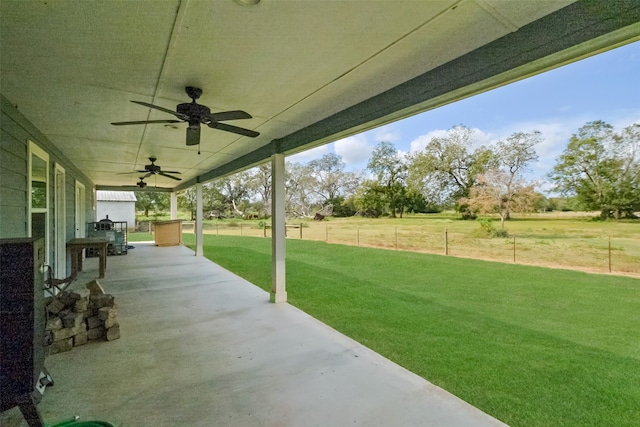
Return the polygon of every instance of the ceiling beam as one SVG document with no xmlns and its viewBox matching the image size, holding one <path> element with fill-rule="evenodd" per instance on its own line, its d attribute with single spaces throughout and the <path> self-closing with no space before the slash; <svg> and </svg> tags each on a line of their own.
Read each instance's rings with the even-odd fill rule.
<svg viewBox="0 0 640 427">
<path fill-rule="evenodd" d="M 240 157 L 235 159 L 196 178 L 182 183 L 175 187 L 175 191 L 183 190 L 192 186 L 199 182 L 205 183 L 205 182 L 241 171 L 265 162 L 275 153 L 276 155 L 275 144 L 272 142 Z"/>
</svg>

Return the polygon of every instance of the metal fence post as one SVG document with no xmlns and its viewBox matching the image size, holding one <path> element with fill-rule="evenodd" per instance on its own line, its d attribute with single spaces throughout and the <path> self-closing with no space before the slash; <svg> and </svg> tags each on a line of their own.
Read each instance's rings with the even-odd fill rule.
<svg viewBox="0 0 640 427">
<path fill-rule="evenodd" d="M 612 253 L 611 246 L 611 237 L 609 234 L 608 239 L 608 269 L 611 274 L 612 270 L 612 262 L 611 257 Z"/>
<path fill-rule="evenodd" d="M 445 255 L 447 255 L 449 254 L 448 247 L 448 230 L 449 229 L 445 228 L 445 234 L 444 232 L 445 242 Z"/>
<path fill-rule="evenodd" d="M 398 240 L 397 225 L 395 228 L 395 249 L 398 250 Z"/>
<path fill-rule="evenodd" d="M 299 233 L 300 235 L 300 239 L 301 241 L 303 237 L 302 234 L 303 234 L 302 229 L 303 225 L 304 224 L 300 223 L 300 229 Z"/>
</svg>

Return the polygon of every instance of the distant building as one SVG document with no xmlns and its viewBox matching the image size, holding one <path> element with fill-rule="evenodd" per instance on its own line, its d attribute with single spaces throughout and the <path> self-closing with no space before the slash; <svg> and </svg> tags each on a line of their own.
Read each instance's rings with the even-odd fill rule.
<svg viewBox="0 0 640 427">
<path fill-rule="evenodd" d="M 97 221 L 108 217 L 112 221 L 126 221 L 128 230 L 135 231 L 135 207 L 136 197 L 134 192 L 124 191 L 111 191 L 97 190 Z"/>
</svg>

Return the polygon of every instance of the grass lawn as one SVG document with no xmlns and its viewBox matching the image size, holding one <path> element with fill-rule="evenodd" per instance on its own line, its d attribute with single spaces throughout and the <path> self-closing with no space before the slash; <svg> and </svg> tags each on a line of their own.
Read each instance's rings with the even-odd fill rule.
<svg viewBox="0 0 640 427">
<path fill-rule="evenodd" d="M 592 274 L 408 252 L 328 244 L 323 242 L 287 239 L 287 289 L 289 302 L 345 334 L 508 424 L 515 426 L 636 426 L 640 417 L 640 279 Z M 271 241 L 263 238 L 205 235 L 205 256 L 266 290 L 270 290 L 271 270 Z M 194 246 L 194 235 L 184 234 L 185 244 Z"/>
<path fill-rule="evenodd" d="M 640 220 L 594 221 L 593 214 L 573 213 L 569 216 L 558 213 L 544 213 L 517 217 L 506 223 L 509 238 L 488 238 L 477 221 L 463 221 L 453 215 L 439 214 L 422 214 L 408 215 L 403 218 L 333 218 L 320 222 L 308 220 L 290 220 L 290 225 L 303 226 L 287 229 L 290 239 L 315 240 L 366 247 L 373 247 L 439 254 L 445 254 L 445 230 L 447 234 L 447 250 L 449 255 L 462 257 L 514 263 L 514 258 L 518 264 L 574 269 L 589 272 L 612 272 L 640 278 Z M 229 220 L 221 221 L 204 221 L 203 227 L 206 234 L 259 237 L 270 236 L 271 229 L 263 230 L 259 221 Z M 194 229 L 192 223 L 184 223 L 184 232 Z M 493 223 L 499 228 L 499 220 Z"/>
<path fill-rule="evenodd" d="M 131 232 L 127 234 L 127 242 L 130 243 L 135 242 L 139 242 L 154 241 L 154 237 L 152 234 L 144 232 Z"/>
</svg>

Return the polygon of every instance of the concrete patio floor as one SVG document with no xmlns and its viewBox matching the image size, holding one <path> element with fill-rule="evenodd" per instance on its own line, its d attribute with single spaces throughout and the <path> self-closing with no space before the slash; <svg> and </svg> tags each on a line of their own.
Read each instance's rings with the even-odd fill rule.
<svg viewBox="0 0 640 427">
<path fill-rule="evenodd" d="M 288 304 L 272 304 L 264 291 L 182 246 L 159 248 L 150 243 L 136 243 L 126 256 L 109 256 L 105 279 L 99 280 L 106 292 L 115 295 L 122 338 L 109 342 L 95 342 L 47 358 L 46 365 L 56 384 L 47 390 L 38 408 L 48 424 L 78 413 L 83 420 L 96 419 L 109 421 L 118 426 L 379 426 L 494 426 L 505 425 L 447 392 L 422 379 Z M 72 287 L 78 287 L 97 276 L 97 259 L 91 258 L 85 261 L 85 270 Z"/>
</svg>

